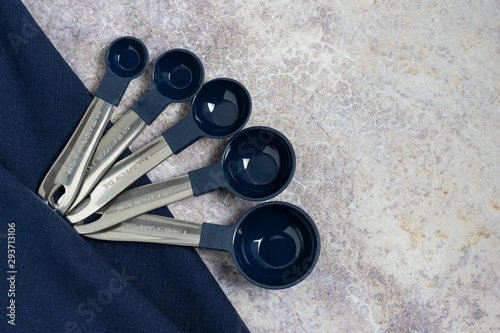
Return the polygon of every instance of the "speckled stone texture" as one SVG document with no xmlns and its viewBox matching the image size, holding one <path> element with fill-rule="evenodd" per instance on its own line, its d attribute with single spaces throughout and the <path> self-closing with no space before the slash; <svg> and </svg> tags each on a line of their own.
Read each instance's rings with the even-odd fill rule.
<svg viewBox="0 0 500 333">
<path fill-rule="evenodd" d="M 297 174 L 287 190 L 276 198 L 299 205 L 316 220 L 324 245 L 317 268 L 304 282 L 288 290 L 268 291 L 249 284 L 238 273 L 229 255 L 208 250 L 199 253 L 252 332 L 498 332 L 500 328 L 499 234 L 500 214 L 500 4 L 493 0 L 463 2 L 426 0 L 422 1 L 323 0 L 235 1 L 89 1 L 83 2 L 23 0 L 33 16 L 88 89 L 94 92 L 104 72 L 103 58 L 107 45 L 118 36 L 133 35 L 146 42 L 153 60 L 164 51 L 179 46 L 197 53 L 206 67 L 207 78 L 232 77 L 244 83 L 253 97 L 254 111 L 249 125 L 269 125 L 288 135 L 297 153 Z M 253 203 L 245 202 L 222 190 L 197 198 L 170 205 L 176 218 L 225 224 L 234 224 Z M 178 155 L 171 158 L 148 174 L 152 180 L 164 179 L 217 161 L 225 143 L 205 138 Z M 190 103 L 170 106 L 133 144 L 133 150 L 145 144 L 188 113 Z M 144 76 L 133 82 L 112 119 L 117 120 L 149 86 L 151 67 Z"/>
</svg>

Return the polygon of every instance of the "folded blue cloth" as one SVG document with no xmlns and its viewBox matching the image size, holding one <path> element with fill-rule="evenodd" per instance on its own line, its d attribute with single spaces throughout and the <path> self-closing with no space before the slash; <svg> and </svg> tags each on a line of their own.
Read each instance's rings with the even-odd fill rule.
<svg viewBox="0 0 500 333">
<path fill-rule="evenodd" d="M 45 332 L 249 332 L 246 327 L 194 249 L 173 246 L 139 243 L 115 243 L 89 240 L 78 235 L 65 220 L 44 203 L 36 194 L 41 181 L 69 138 L 92 99 L 91 95 L 54 48 L 19 0 L 4 0 L 0 9 L 0 99 L 0 185 L 0 234 L 4 281 L 0 293 L 2 313 L 0 323 L 0 331 Z M 10 268 L 6 264 L 8 242 L 15 253 L 15 261 Z M 154 212 L 166 216 L 172 216 L 166 207 Z M 136 184 L 143 184 L 149 181 L 144 177 Z"/>
</svg>

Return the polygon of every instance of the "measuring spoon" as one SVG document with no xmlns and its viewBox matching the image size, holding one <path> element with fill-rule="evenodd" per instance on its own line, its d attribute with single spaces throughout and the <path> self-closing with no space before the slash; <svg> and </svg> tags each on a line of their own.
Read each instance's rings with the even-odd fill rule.
<svg viewBox="0 0 500 333">
<path fill-rule="evenodd" d="M 205 223 L 201 224 L 182 221 L 155 215 L 142 215 L 126 221 L 113 228 L 99 232 L 85 235 L 90 238 L 112 241 L 142 242 L 189 246 L 226 251 L 231 254 L 238 270 L 246 279 L 258 286 L 269 289 L 283 289 L 293 286 L 305 279 L 313 270 L 318 260 L 320 252 L 320 239 L 318 231 L 313 221 L 308 214 L 296 206 L 283 202 L 267 202 L 259 205 L 249 210 L 239 221 L 236 225 L 228 226 Z"/>
<path fill-rule="evenodd" d="M 250 116 L 251 110 L 251 98 L 245 87 L 237 81 L 230 79 L 216 79 L 205 83 L 192 102 L 190 114 L 185 118 L 166 131 L 159 137 L 127 157 L 118 162 L 104 175 L 99 183 L 91 193 L 89 197 L 85 199 L 77 206 L 69 211 L 67 218 L 72 224 L 81 221 L 94 213 L 124 190 L 136 180 L 170 156 L 180 152 L 203 136 L 219 139 L 226 138 L 238 132 L 246 123 Z"/>
<path fill-rule="evenodd" d="M 86 171 L 86 176 L 83 181 L 78 194 L 72 206 L 73 208 L 84 199 L 94 188 L 102 177 L 118 158 L 125 149 L 130 145 L 146 126 L 151 124 L 160 113 L 170 104 L 183 102 L 190 99 L 199 92 L 204 81 L 204 68 L 198 57 L 189 51 L 181 49 L 173 49 L 162 54 L 155 63 L 152 75 L 152 82 L 149 89 L 135 104 L 128 113 L 121 118 L 104 134 L 97 147 L 96 152 Z"/>
<path fill-rule="evenodd" d="M 148 61 L 148 51 L 144 44 L 138 39 L 131 37 L 121 37 L 111 43 L 106 52 L 106 72 L 96 92 L 95 96 L 70 139 L 59 156 L 46 175 L 41 184 L 38 193 L 48 204 L 57 210 L 60 214 L 64 214 L 69 209 L 75 198 L 87 167 L 95 151 L 97 144 L 114 109 L 119 103 L 130 81 L 141 75 L 146 68 Z M 64 189 L 64 193 L 59 199 L 55 198 L 56 192 Z"/>
<path fill-rule="evenodd" d="M 104 211 L 99 219 L 91 223 L 75 225 L 75 229 L 82 234 L 96 232 L 113 226 L 123 221 L 177 201 L 193 196 L 198 196 L 220 188 L 226 188 L 236 195 L 244 199 L 254 201 L 262 201 L 272 198 L 280 193 L 287 187 L 293 176 L 295 168 L 295 154 L 292 146 L 286 137 L 276 130 L 266 127 L 251 127 L 235 135 L 227 144 L 219 162 L 207 167 L 192 171 L 183 176 L 130 189 L 124 192 L 104 207 Z"/>
</svg>

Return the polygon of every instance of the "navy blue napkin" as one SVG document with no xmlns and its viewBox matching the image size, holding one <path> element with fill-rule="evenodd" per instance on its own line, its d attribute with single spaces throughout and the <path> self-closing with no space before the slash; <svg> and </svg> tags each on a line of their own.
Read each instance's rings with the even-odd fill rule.
<svg viewBox="0 0 500 333">
<path fill-rule="evenodd" d="M 4 0 L 0 9 L 0 145 L 0 252 L 2 273 L 0 331 L 43 332 L 249 332 L 246 327 L 195 251 L 191 248 L 141 243 L 120 243 L 89 240 L 78 235 L 67 222 L 44 203 L 36 194 L 41 181 L 73 132 L 93 97 L 64 61 L 19 0 Z M 172 216 L 166 207 L 154 212 L 167 216 Z M 145 178 L 141 178 L 139 185 L 149 181 Z M 9 247 L 12 261 L 8 261 Z"/>
</svg>

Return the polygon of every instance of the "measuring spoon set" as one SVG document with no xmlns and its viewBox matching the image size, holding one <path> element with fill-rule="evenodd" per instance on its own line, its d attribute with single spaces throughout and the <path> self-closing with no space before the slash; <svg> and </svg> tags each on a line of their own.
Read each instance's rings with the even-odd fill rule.
<svg viewBox="0 0 500 333">
<path fill-rule="evenodd" d="M 205 75 L 203 65 L 196 55 L 187 50 L 175 49 L 162 53 L 153 66 L 151 86 L 123 117 L 104 133 L 112 112 L 119 103 L 130 81 L 140 76 L 145 70 L 149 60 L 147 48 L 140 40 L 132 37 L 121 37 L 111 43 L 106 52 L 106 72 L 91 103 L 65 147 L 42 181 L 38 192 L 45 202 L 66 218 L 78 233 L 89 238 L 111 241 L 144 242 L 197 247 L 229 252 L 243 277 L 258 286 L 270 289 L 282 289 L 290 287 L 305 279 L 315 267 L 320 254 L 320 238 L 317 228 L 308 214 L 298 207 L 284 202 L 266 202 L 253 207 L 234 226 L 189 222 L 148 214 L 151 210 L 194 196 L 198 196 L 224 187 L 242 199 L 253 201 L 265 201 L 281 193 L 290 183 L 295 171 L 295 155 L 292 145 L 283 134 L 272 128 L 259 126 L 242 129 L 250 117 L 252 106 L 251 98 L 246 88 L 236 80 L 221 78 L 204 83 Z M 202 137 L 221 139 L 231 137 L 217 163 L 188 173 L 182 176 L 129 189 L 131 184 L 173 154 L 177 154 Z M 119 161 L 119 157 L 134 140 L 170 104 L 192 100 L 188 116 L 164 132 L 161 136 Z M 93 216 L 99 216 L 96 220 L 86 223 L 82 222 Z"/>
</svg>

